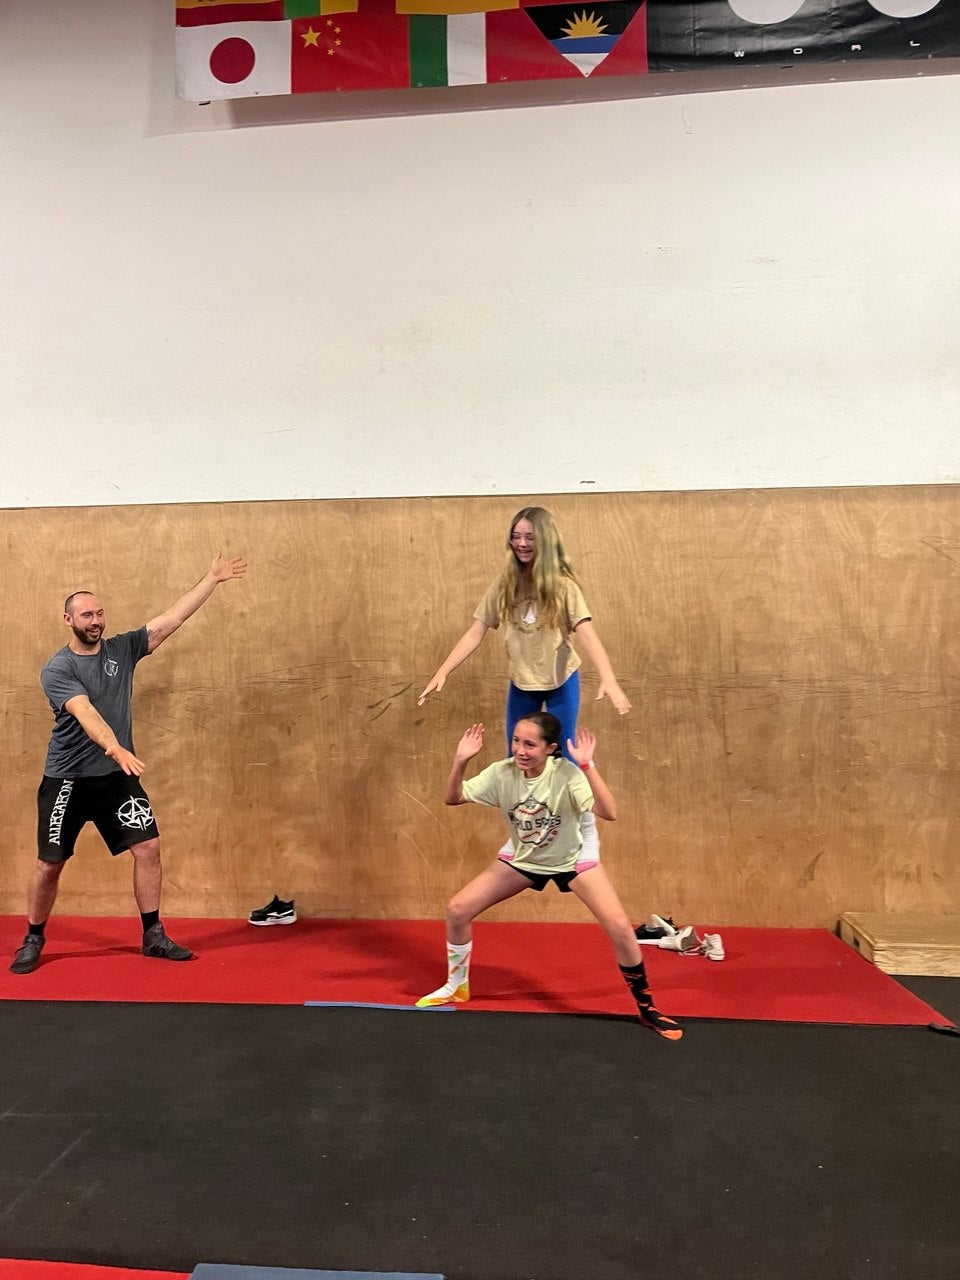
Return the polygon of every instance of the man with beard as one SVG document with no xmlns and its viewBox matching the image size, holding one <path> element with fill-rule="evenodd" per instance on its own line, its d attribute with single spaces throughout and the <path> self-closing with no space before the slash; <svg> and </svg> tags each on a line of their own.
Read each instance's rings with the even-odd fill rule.
<svg viewBox="0 0 960 1280">
<path fill-rule="evenodd" d="M 55 903 L 60 875 L 85 824 L 92 820 L 113 856 L 129 849 L 133 860 L 133 887 L 143 926 L 142 955 L 156 959 L 189 960 L 193 952 L 169 939 L 160 920 L 161 868 L 159 834 L 148 798 L 139 781 L 145 765 L 134 753 L 131 720 L 131 695 L 135 664 L 154 651 L 205 603 L 220 583 L 242 577 L 247 568 L 243 559 L 217 557 L 205 577 L 166 611 L 137 630 L 106 638 L 103 605 L 93 593 L 82 589 L 70 595 L 64 603 L 64 621 L 72 637 L 43 667 L 40 679 L 54 715 L 54 726 L 38 796 L 38 860 L 28 894 L 28 932 L 10 967 L 13 973 L 26 974 L 36 969 L 44 943 L 44 928 Z"/>
</svg>

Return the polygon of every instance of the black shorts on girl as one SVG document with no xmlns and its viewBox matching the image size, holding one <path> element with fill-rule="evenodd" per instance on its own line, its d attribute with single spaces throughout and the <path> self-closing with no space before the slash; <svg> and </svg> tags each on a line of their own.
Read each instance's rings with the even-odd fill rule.
<svg viewBox="0 0 960 1280">
<path fill-rule="evenodd" d="M 507 864 L 531 882 L 530 887 L 537 892 L 542 892 L 552 880 L 556 884 L 560 892 L 565 893 L 571 892 L 570 883 L 578 874 L 577 870 L 573 871 L 543 874 L 530 872 L 515 866 L 512 862 L 502 859 Z"/>
<path fill-rule="evenodd" d="M 134 845 L 160 836 L 149 799 L 136 777 L 117 771 L 106 775 L 68 779 L 44 776 L 38 789 L 38 858 L 49 863 L 60 863 L 72 857 L 79 832 L 87 822 L 93 822 L 111 853 L 116 855 Z"/>
</svg>

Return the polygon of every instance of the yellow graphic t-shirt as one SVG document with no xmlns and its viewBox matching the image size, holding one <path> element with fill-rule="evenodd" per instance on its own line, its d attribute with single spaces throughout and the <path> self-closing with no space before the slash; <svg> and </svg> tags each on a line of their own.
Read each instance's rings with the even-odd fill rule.
<svg viewBox="0 0 960 1280">
<path fill-rule="evenodd" d="M 496 762 L 462 784 L 463 796 L 469 801 L 501 809 L 507 819 L 511 834 L 513 858 L 502 858 L 519 869 L 539 874 L 574 871 L 582 843 L 580 815 L 594 806 L 593 793 L 583 771 L 569 760 L 551 756 L 538 778 L 527 779 L 512 758 Z"/>
<path fill-rule="evenodd" d="M 579 623 L 592 617 L 578 583 L 566 578 L 563 614 L 560 627 L 548 628 L 537 620 L 537 603 L 532 584 L 522 586 L 514 616 L 504 627 L 504 638 L 508 656 L 510 679 L 517 688 L 535 692 L 557 689 L 581 666 L 581 660 L 571 642 L 572 632 Z M 487 590 L 473 616 L 489 628 L 498 629 L 500 621 L 497 611 L 498 579 Z"/>
</svg>

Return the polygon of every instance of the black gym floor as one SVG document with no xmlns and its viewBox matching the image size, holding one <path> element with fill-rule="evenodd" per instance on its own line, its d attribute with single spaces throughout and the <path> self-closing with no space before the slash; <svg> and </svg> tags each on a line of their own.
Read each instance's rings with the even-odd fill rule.
<svg viewBox="0 0 960 1280">
<path fill-rule="evenodd" d="M 201 1261 L 298 1268 L 441 1272 L 452 1280 L 634 1280 L 654 1273 L 675 1280 L 840 1276 L 847 1280 L 955 1280 L 958 1273 L 960 1041 L 928 1030 L 692 1021 L 682 1044 L 667 1044 L 627 1019 L 484 1013 L 435 1013 L 294 1007 L 6 1002 L 0 1006 L 4 1048 L 0 1064 L 0 1255 L 187 1271 Z M 960 1019 L 960 979 L 915 979 L 904 983 L 950 1018 Z"/>
</svg>

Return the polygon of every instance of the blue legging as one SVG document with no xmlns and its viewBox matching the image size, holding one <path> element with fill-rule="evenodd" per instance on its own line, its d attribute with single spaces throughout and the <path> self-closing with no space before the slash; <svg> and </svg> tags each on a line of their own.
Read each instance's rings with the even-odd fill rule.
<svg viewBox="0 0 960 1280">
<path fill-rule="evenodd" d="M 507 754 L 512 755 L 512 737 L 518 721 L 544 709 L 557 717 L 561 724 L 560 744 L 564 757 L 570 758 L 567 746 L 567 739 L 575 739 L 580 700 L 580 686 L 579 671 L 575 671 L 560 688 L 544 691 L 528 691 L 519 689 L 511 682 L 508 687 L 506 710 Z"/>
</svg>

